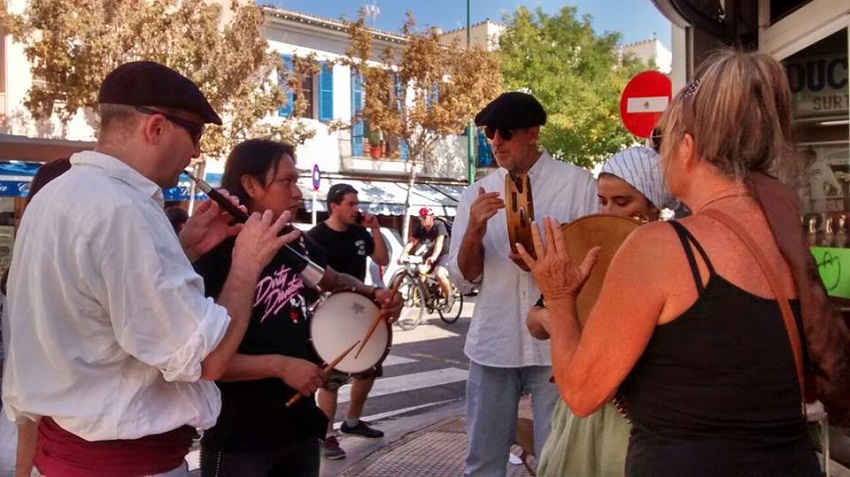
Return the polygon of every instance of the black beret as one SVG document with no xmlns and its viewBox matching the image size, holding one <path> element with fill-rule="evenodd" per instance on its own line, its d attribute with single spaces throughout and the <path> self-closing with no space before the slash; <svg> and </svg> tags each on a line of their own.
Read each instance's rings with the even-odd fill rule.
<svg viewBox="0 0 850 477">
<path fill-rule="evenodd" d="M 222 120 L 212 107 L 199 89 L 192 81 L 166 66 L 150 61 L 137 61 L 123 64 L 108 74 L 101 85 L 98 97 L 98 104 L 117 104 L 135 106 L 148 106 L 173 108 L 197 114 L 207 123 L 222 124 Z"/>
<path fill-rule="evenodd" d="M 500 95 L 481 110 L 475 117 L 475 126 L 488 126 L 502 130 L 510 130 L 546 124 L 546 113 L 539 101 L 532 95 L 521 92 L 508 92 Z"/>
</svg>

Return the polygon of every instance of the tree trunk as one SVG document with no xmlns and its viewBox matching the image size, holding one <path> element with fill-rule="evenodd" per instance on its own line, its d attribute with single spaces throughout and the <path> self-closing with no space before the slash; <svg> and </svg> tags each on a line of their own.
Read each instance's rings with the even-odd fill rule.
<svg viewBox="0 0 850 477">
<path fill-rule="evenodd" d="M 410 205 L 410 200 L 412 192 L 412 189 L 415 183 L 416 170 L 416 166 L 415 162 L 411 162 L 411 170 L 408 184 L 408 188 L 405 199 L 402 235 L 402 239 L 406 242 L 408 240 L 410 229 L 411 214 L 408 213 Z"/>
</svg>

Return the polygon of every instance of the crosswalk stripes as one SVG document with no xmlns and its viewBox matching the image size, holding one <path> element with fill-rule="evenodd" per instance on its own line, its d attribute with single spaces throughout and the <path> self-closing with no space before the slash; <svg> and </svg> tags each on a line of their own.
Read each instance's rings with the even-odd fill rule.
<svg viewBox="0 0 850 477">
<path fill-rule="evenodd" d="M 441 369 L 431 370 L 415 373 L 407 374 L 400 376 L 377 379 L 372 389 L 369 394 L 369 399 L 396 393 L 428 388 L 458 382 L 465 381 L 468 376 L 468 371 L 456 368 L 443 368 Z M 350 401 L 350 386 L 347 385 L 339 389 L 338 403 L 344 403 Z"/>
</svg>

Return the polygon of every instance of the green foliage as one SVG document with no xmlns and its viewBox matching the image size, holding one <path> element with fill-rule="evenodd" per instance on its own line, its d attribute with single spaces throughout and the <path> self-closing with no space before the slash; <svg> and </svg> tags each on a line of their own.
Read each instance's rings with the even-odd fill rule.
<svg viewBox="0 0 850 477">
<path fill-rule="evenodd" d="M 220 5 L 202 0 L 30 0 L 22 16 L 0 11 L 0 20 L 16 41 L 23 44 L 35 80 L 24 104 L 35 118 L 41 119 L 56 115 L 66 123 L 80 110 L 97 108 L 96 97 L 100 83 L 107 73 L 122 63 L 137 60 L 152 60 L 168 65 L 193 80 L 226 122 L 223 127 L 209 125 L 201 149 L 213 157 L 222 157 L 238 142 L 256 136 L 267 136 L 300 144 L 315 133 L 295 119 L 275 125 L 260 123 L 261 119 L 285 104 L 285 94 L 278 85 L 276 72 L 282 67 L 279 57 L 268 49 L 268 44 L 262 35 L 263 13 L 255 4 L 240 4 L 234 1 L 228 10 Z"/>
<path fill-rule="evenodd" d="M 576 18 L 576 7 L 564 7 L 556 14 L 549 16 L 539 8 L 533 12 L 522 6 L 512 16 L 505 19 L 507 28 L 500 39 L 500 61 L 504 90 L 525 90 L 535 95 L 547 111 L 548 121 L 541 131 L 541 143 L 555 158 L 586 167 L 602 162 L 610 155 L 635 142 L 635 138 L 623 126 L 619 116 L 619 100 L 622 90 L 633 75 L 648 68 L 645 64 L 631 57 L 618 58 L 617 45 L 620 39 L 619 33 L 596 34 L 592 29 L 590 16 Z"/>
</svg>

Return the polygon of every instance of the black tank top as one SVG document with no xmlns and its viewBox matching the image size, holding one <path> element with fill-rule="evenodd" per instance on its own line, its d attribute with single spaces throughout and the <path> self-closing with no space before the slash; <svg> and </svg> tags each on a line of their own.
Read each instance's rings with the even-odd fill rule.
<svg viewBox="0 0 850 477">
<path fill-rule="evenodd" d="M 736 286 L 717 274 L 704 250 L 685 227 L 676 222 L 671 222 L 684 248 L 698 293 L 696 302 L 674 321 L 657 327 L 643 354 L 620 388 L 628 406 L 633 425 L 627 462 L 627 475 L 644 476 L 682 475 L 792 475 L 796 476 L 819 475 L 814 449 L 807 435 L 800 391 L 789 341 L 778 303 L 774 300 L 758 297 Z M 703 286 L 691 242 L 709 269 L 709 281 Z M 799 322 L 799 304 L 794 300 L 792 307 Z"/>
</svg>

